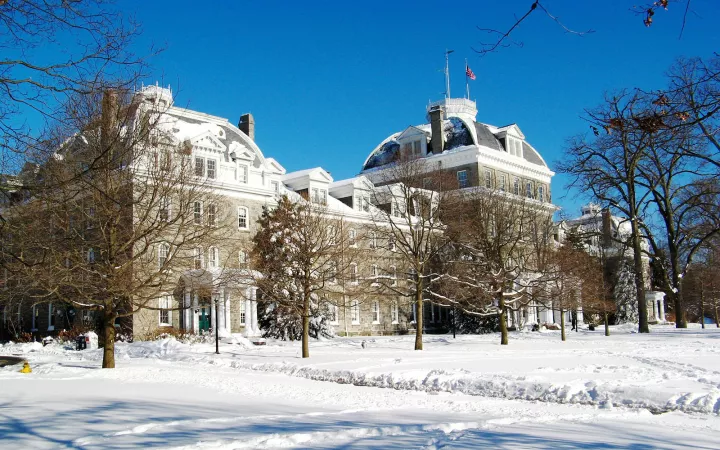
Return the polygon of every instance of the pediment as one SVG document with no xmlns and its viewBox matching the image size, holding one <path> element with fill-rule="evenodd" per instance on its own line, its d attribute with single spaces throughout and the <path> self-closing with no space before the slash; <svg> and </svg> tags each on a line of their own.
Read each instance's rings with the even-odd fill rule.
<svg viewBox="0 0 720 450">
<path fill-rule="evenodd" d="M 193 147 L 200 148 L 208 151 L 221 153 L 226 150 L 226 146 L 210 131 L 207 131 L 195 137 L 190 139 L 190 143 L 191 143 Z"/>
<path fill-rule="evenodd" d="M 397 141 L 401 141 L 412 138 L 416 138 L 420 136 L 426 137 L 427 133 L 419 128 L 414 126 L 410 126 L 398 135 L 396 138 Z"/>
</svg>

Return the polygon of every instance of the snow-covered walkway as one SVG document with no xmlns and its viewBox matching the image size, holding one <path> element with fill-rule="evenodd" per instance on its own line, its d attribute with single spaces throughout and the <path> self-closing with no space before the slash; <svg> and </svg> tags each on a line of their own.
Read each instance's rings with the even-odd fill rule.
<svg viewBox="0 0 720 450">
<path fill-rule="evenodd" d="M 618 327 L 608 339 L 600 333 L 572 333 L 564 344 L 556 333 L 520 333 L 511 335 L 510 347 L 498 346 L 498 336 L 427 336 L 425 352 L 412 352 L 412 337 L 366 338 L 366 349 L 361 348 L 361 338 L 311 342 L 311 359 L 301 360 L 297 343 L 270 342 L 265 346 L 249 346 L 242 340 L 222 343 L 219 357 L 211 344 L 184 345 L 173 340 L 118 345 L 117 370 L 99 370 L 100 351 L 66 351 L 60 346 L 31 344 L 0 346 L 0 354 L 22 354 L 32 362 L 33 374 L 25 375 L 10 367 L 0 369 L 0 437 L 3 448 L 130 448 L 154 446 L 200 448 L 574 448 L 720 448 L 720 332 L 714 329 L 677 331 L 669 327 L 656 327 L 650 335 L 638 335 Z"/>
</svg>

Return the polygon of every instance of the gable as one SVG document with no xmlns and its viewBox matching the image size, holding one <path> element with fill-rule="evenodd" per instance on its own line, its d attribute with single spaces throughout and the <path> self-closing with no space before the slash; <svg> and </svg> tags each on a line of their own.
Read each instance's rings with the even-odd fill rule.
<svg viewBox="0 0 720 450">
<path fill-rule="evenodd" d="M 199 149 L 213 153 L 223 153 L 227 147 L 211 132 L 207 131 L 189 140 L 193 147 Z"/>
</svg>

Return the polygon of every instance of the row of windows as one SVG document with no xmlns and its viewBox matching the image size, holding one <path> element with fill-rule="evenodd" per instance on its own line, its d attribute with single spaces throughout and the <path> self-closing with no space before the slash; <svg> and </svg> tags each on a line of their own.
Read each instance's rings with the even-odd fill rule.
<svg viewBox="0 0 720 450">
<path fill-rule="evenodd" d="M 213 269 L 219 267 L 219 258 L 220 256 L 218 247 L 209 247 L 207 254 L 207 267 L 205 263 L 205 252 L 200 248 L 195 248 L 193 252 L 193 269 Z M 158 265 L 159 269 L 164 269 L 168 261 L 170 250 L 170 246 L 167 244 L 160 244 L 158 247 Z M 247 267 L 248 257 L 247 251 L 241 250 L 238 253 L 238 263 L 241 268 Z"/>
<path fill-rule="evenodd" d="M 540 185 L 537 189 L 537 198 L 535 195 L 532 182 L 525 182 L 525 191 L 524 193 L 527 198 L 534 198 L 544 203 L 546 195 L 544 186 Z M 465 188 L 470 186 L 467 170 L 459 170 L 456 175 L 459 188 Z M 492 190 L 494 183 L 492 171 L 486 168 L 484 176 L 484 187 Z M 496 187 L 502 191 L 508 191 L 507 181 L 507 177 L 505 174 L 501 174 Z M 512 189 L 512 193 L 516 195 L 521 195 L 520 179 L 514 176 Z"/>
<path fill-rule="evenodd" d="M 196 226 L 205 223 L 210 226 L 217 226 L 218 206 L 214 204 L 204 205 L 203 201 L 197 201 L 193 203 L 193 222 Z M 162 199 L 159 207 L 158 216 L 161 220 L 166 221 L 170 220 L 171 214 L 171 205 L 169 199 Z M 248 208 L 241 205 L 238 209 L 238 229 L 249 229 L 248 214 Z"/>
<path fill-rule="evenodd" d="M 357 325 L 361 324 L 360 304 L 358 300 L 352 300 L 349 307 L 351 324 Z M 371 318 L 373 324 L 379 324 L 381 320 L 381 310 L 379 301 L 373 301 L 371 305 Z M 339 306 L 331 304 L 329 307 L 329 315 L 328 319 L 331 324 L 339 324 Z M 393 301 L 390 305 L 390 315 L 391 323 L 397 324 L 399 320 L 398 307 L 397 301 Z"/>
</svg>

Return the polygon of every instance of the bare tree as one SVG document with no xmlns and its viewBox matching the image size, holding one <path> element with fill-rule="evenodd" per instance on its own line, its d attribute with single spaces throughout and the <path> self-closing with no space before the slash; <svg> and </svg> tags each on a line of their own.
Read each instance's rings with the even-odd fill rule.
<svg viewBox="0 0 720 450">
<path fill-rule="evenodd" d="M 393 164 L 381 171 L 374 179 L 377 186 L 374 192 L 372 215 L 373 221 L 373 230 L 384 248 L 395 252 L 394 260 L 400 262 L 407 272 L 408 282 L 392 288 L 396 294 L 411 298 L 414 304 L 416 329 L 414 350 L 423 350 L 423 306 L 431 283 L 438 275 L 432 271 L 432 263 L 442 251 L 447 242 L 443 233 L 445 227 L 441 219 L 453 198 L 450 189 L 457 189 L 457 182 L 446 174 L 433 170 L 424 159 L 415 159 L 410 155 L 401 153 Z"/>
<path fill-rule="evenodd" d="M 144 67 L 145 59 L 132 53 L 131 44 L 140 32 L 140 27 L 129 17 L 123 16 L 110 0 L 19 0 L 15 1 L 0 1 L 0 47 L 4 55 L 0 62 L 0 134 L 4 135 L 0 143 L 0 167 L 4 170 L 16 171 L 22 156 L 16 155 L 42 144 L 37 139 L 37 129 L 43 126 L 45 119 L 56 123 L 62 105 L 73 95 L 90 93 L 111 85 L 117 88 L 131 87 Z"/>
<path fill-rule="evenodd" d="M 47 143 L 47 152 L 27 167 L 27 172 L 34 174 L 32 196 L 8 210 L 8 220 L 2 230 L 12 244 L 5 257 L 12 260 L 25 294 L 37 300 L 65 303 L 80 309 L 97 311 L 102 317 L 104 349 L 103 368 L 114 368 L 115 320 L 133 316 L 143 310 L 159 311 L 173 309 L 172 294 L 180 276 L 194 267 L 207 249 L 224 234 L 222 200 L 214 196 L 205 175 L 199 176 L 185 144 L 175 144 L 159 125 L 164 118 L 162 107 L 144 101 L 143 95 L 125 96 L 109 90 L 101 98 L 99 94 L 75 97 L 63 120 L 64 128 L 56 129 Z M 198 217 L 198 203 L 205 204 L 208 217 Z"/>
<path fill-rule="evenodd" d="M 508 311 L 516 312 L 525 307 L 533 300 L 532 289 L 539 289 L 540 270 L 547 266 L 548 250 L 552 246 L 547 237 L 552 235 L 551 210 L 539 202 L 498 190 L 478 188 L 457 193 L 461 201 L 452 204 L 453 208 L 446 211 L 447 235 L 452 244 L 443 256 L 446 261 L 445 273 L 440 277 L 440 288 L 433 293 L 442 304 L 455 306 L 472 315 L 497 315 L 499 319 L 502 345 L 508 345 Z"/>
</svg>

